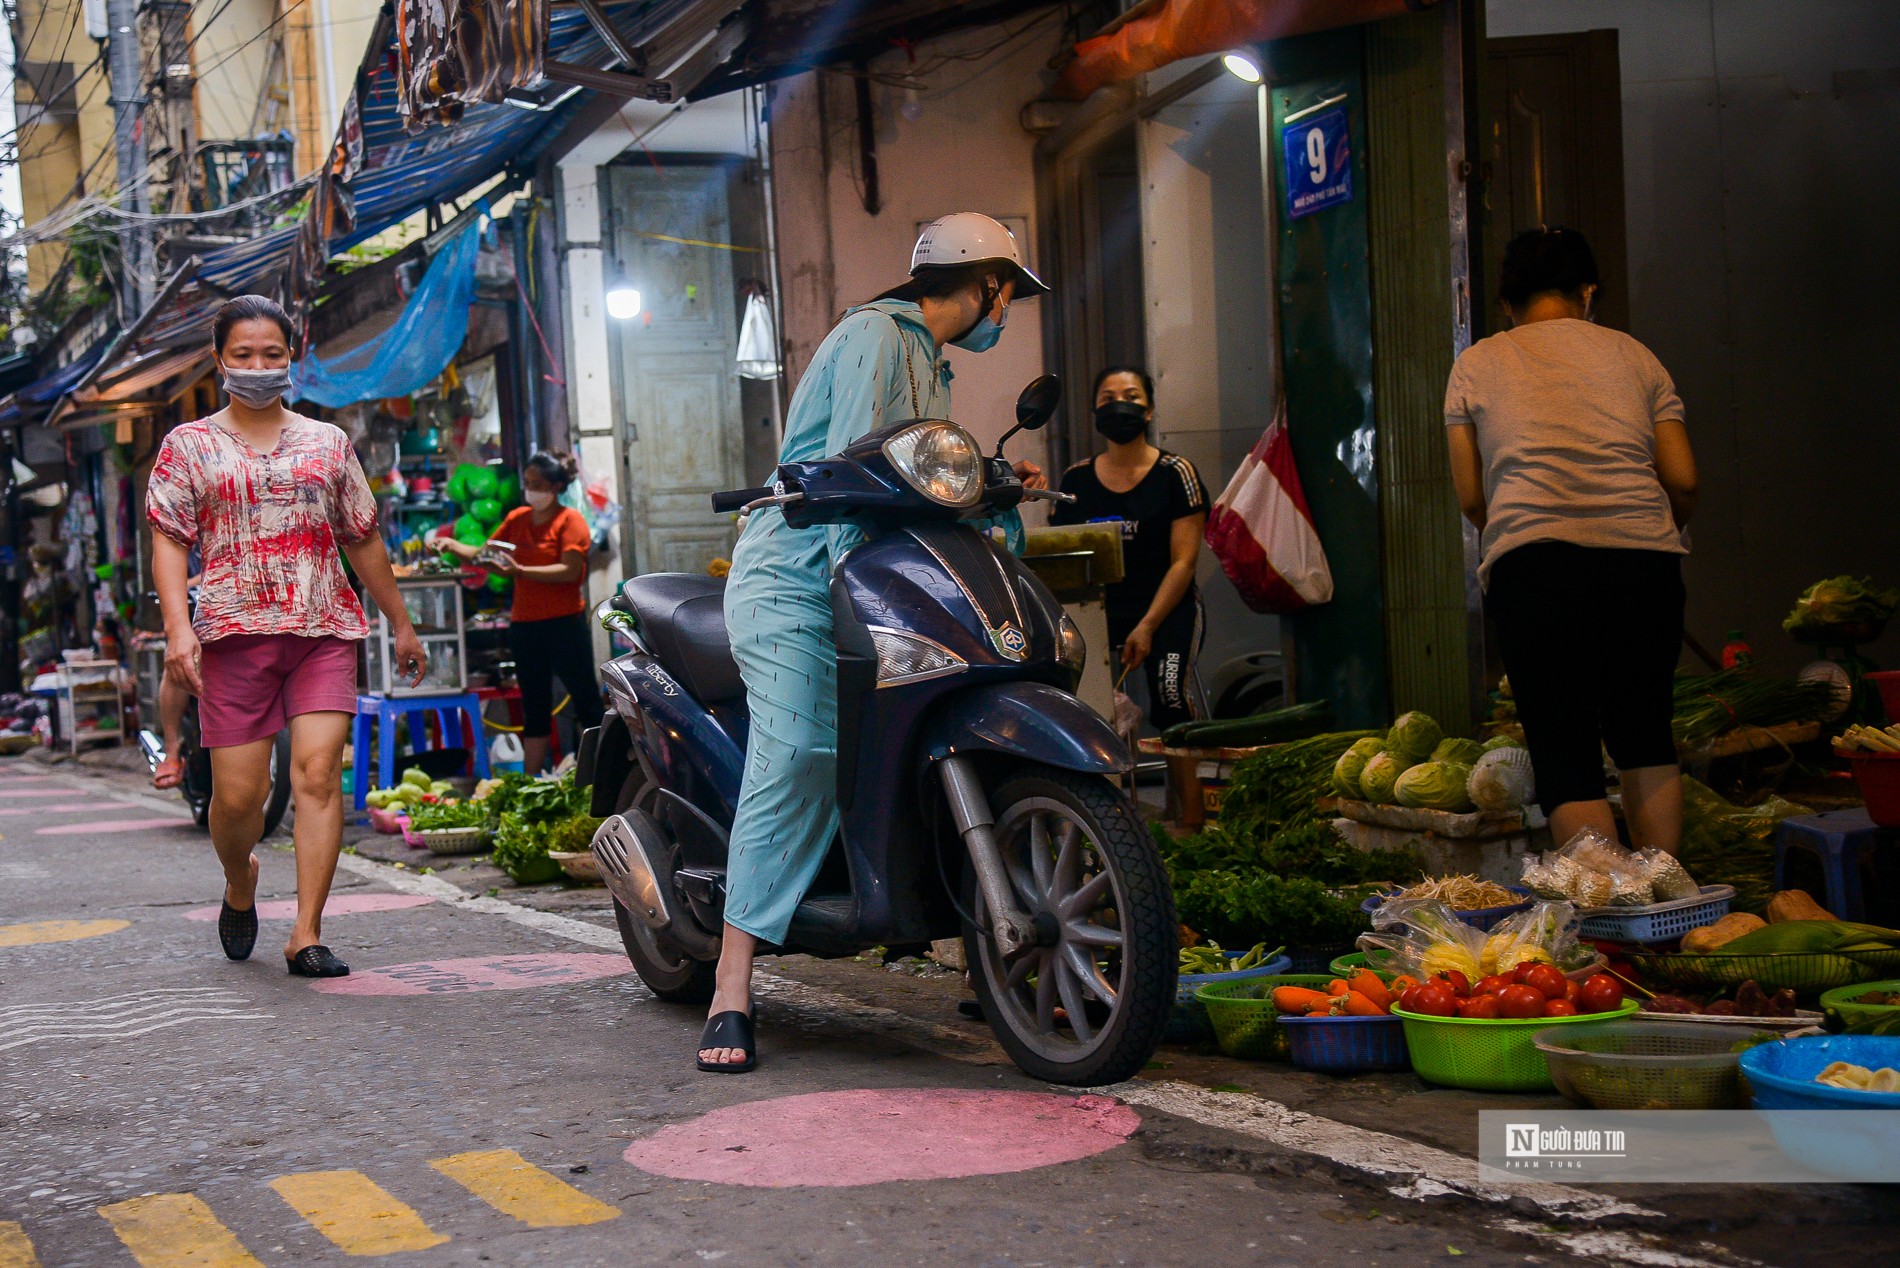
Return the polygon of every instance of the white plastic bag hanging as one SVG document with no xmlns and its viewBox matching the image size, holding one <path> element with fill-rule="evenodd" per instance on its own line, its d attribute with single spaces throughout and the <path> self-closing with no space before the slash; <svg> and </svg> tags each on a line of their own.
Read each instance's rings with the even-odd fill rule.
<svg viewBox="0 0 1900 1268">
<path fill-rule="evenodd" d="M 1327 558 L 1302 490 L 1287 432 L 1284 398 L 1276 411 L 1274 419 L 1213 506 L 1203 536 L 1245 603 L 1255 612 L 1285 614 L 1330 601 L 1334 586 Z"/>
<path fill-rule="evenodd" d="M 762 295 L 755 291 L 748 298 L 739 336 L 737 354 L 737 372 L 741 377 L 763 380 L 777 378 L 779 371 L 778 343 L 770 307 Z"/>
</svg>

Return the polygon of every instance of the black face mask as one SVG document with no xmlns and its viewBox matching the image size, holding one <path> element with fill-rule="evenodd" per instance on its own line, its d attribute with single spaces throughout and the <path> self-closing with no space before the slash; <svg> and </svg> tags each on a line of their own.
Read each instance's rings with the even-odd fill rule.
<svg viewBox="0 0 1900 1268">
<path fill-rule="evenodd" d="M 1126 443 L 1144 435 L 1148 425 L 1145 407 L 1132 401 L 1116 400 L 1097 405 L 1094 414 L 1095 429 L 1112 443 Z"/>
</svg>

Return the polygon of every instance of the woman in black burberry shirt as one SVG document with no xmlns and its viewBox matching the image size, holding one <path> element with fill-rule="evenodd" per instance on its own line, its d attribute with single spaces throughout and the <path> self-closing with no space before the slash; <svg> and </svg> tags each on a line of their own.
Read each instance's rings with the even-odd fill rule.
<svg viewBox="0 0 1900 1268">
<path fill-rule="evenodd" d="M 1140 369 L 1116 365 L 1100 372 L 1095 383 L 1095 426 L 1109 444 L 1103 453 L 1070 467 L 1061 478 L 1060 490 L 1077 498 L 1054 506 L 1050 522 L 1060 525 L 1119 519 L 1123 525 L 1124 580 L 1106 587 L 1106 613 L 1111 643 L 1120 646 L 1123 666 L 1146 669 L 1151 723 L 1160 729 L 1207 713 L 1193 665 L 1202 639 L 1200 603 L 1194 578 L 1210 499 L 1191 461 L 1150 444 L 1146 434 L 1153 417 L 1152 380 Z"/>
</svg>

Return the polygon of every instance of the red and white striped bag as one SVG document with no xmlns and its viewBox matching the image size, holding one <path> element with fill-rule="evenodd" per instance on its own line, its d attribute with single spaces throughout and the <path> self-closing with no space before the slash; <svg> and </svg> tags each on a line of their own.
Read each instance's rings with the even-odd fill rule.
<svg viewBox="0 0 1900 1268">
<path fill-rule="evenodd" d="M 1281 400 L 1273 420 L 1211 509 L 1204 538 L 1248 607 L 1260 613 L 1287 614 L 1331 600 L 1334 586 L 1327 558 L 1302 491 L 1287 432 L 1285 402 Z"/>
</svg>

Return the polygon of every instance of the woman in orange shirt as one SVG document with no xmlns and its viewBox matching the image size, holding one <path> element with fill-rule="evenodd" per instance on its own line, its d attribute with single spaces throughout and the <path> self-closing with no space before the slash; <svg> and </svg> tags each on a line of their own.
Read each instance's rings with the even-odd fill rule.
<svg viewBox="0 0 1900 1268">
<path fill-rule="evenodd" d="M 515 580 L 509 640 L 522 697 L 524 766 L 529 773 L 539 773 L 547 762 L 553 710 L 553 679 L 558 676 L 572 703 L 577 728 L 599 725 L 603 712 L 597 680 L 591 631 L 587 623 L 584 582 L 591 535 L 581 513 L 557 501 L 578 475 L 578 464 L 570 453 L 535 452 L 522 470 L 521 481 L 526 504 L 508 513 L 490 540 L 514 546 L 494 567 Z M 464 559 L 473 559 L 483 549 L 440 538 L 438 546 Z"/>
</svg>

